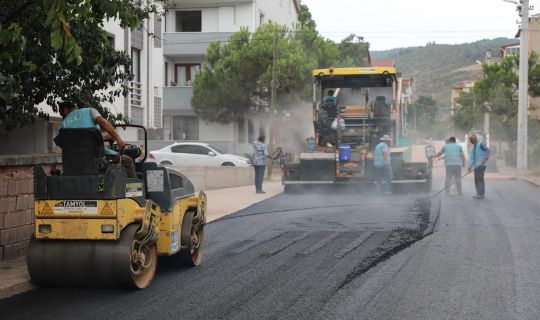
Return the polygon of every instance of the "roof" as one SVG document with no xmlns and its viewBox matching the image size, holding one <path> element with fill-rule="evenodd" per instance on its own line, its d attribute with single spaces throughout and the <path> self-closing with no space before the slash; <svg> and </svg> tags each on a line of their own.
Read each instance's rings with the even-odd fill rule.
<svg viewBox="0 0 540 320">
<path fill-rule="evenodd" d="M 374 67 L 390 67 L 395 68 L 395 61 L 392 59 L 379 59 L 377 60 L 372 60 L 371 62 L 371 66 Z"/>
<path fill-rule="evenodd" d="M 501 49 L 505 49 L 511 47 L 518 47 L 521 45 L 518 43 L 516 44 L 512 44 L 501 46 Z"/>
<path fill-rule="evenodd" d="M 402 85 L 407 86 L 413 85 L 412 84 L 414 80 L 415 79 L 410 78 L 412 79 L 403 79 L 402 81 Z"/>
<path fill-rule="evenodd" d="M 453 86 L 453 89 L 468 88 L 470 88 L 470 86 L 466 86 L 467 81 L 468 82 L 471 82 L 473 85 L 474 87 L 475 82 L 482 79 L 482 77 L 476 77 L 474 78 L 468 79 L 460 81 Z"/>
<path fill-rule="evenodd" d="M 392 74 L 396 74 L 397 72 L 395 68 L 391 67 L 353 67 L 339 68 L 335 68 L 329 67 L 331 68 L 320 69 L 316 69 L 312 71 L 312 75 L 314 76 L 327 75 L 325 76 L 338 75 L 360 75 L 381 74 L 385 74 L 383 73 Z"/>
</svg>

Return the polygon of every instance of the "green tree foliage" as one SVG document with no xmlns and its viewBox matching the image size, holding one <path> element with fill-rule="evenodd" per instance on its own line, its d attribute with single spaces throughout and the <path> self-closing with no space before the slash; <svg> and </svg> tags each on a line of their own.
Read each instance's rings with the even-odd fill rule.
<svg viewBox="0 0 540 320">
<path fill-rule="evenodd" d="M 207 54 L 207 62 L 194 81 L 192 103 L 197 114 L 206 120 L 216 122 L 227 123 L 241 118 L 249 108 L 269 101 L 272 75 L 272 64 L 274 44 L 277 43 L 278 58 L 277 62 L 278 96 L 289 95 L 302 90 L 309 77 L 309 60 L 304 57 L 301 42 L 286 27 L 271 23 L 258 28 L 253 34 L 244 29 L 232 35 L 225 45 L 215 42 L 210 44 Z"/>
<path fill-rule="evenodd" d="M 359 36 L 355 34 L 351 34 L 340 42 L 338 46 L 339 54 L 339 66 L 369 66 L 368 56 L 369 52 L 369 43 L 365 42 L 363 37 Z"/>
<path fill-rule="evenodd" d="M 233 34 L 225 44 L 216 42 L 210 44 L 206 56 L 207 62 L 194 80 L 192 104 L 196 113 L 202 118 L 208 121 L 226 123 L 241 119 L 250 108 L 259 105 L 267 105 L 270 99 L 274 39 L 277 39 L 278 58 L 277 65 L 277 76 L 279 84 L 277 93 L 278 106 L 296 99 L 311 100 L 311 69 L 324 68 L 331 66 L 366 66 L 369 46 L 360 36 L 351 35 L 338 44 L 321 36 L 316 29 L 316 25 L 307 6 L 301 4 L 298 23 L 294 30 L 272 23 L 261 26 L 253 33 L 245 29 Z"/>
<path fill-rule="evenodd" d="M 455 126 L 466 131 L 479 128 L 483 123 L 483 115 L 486 111 L 490 112 L 492 119 L 490 124 L 492 135 L 496 138 L 508 141 L 515 141 L 517 132 L 517 102 L 516 98 L 519 82 L 518 72 L 519 68 L 519 56 L 509 56 L 499 63 L 489 64 L 484 64 L 482 67 L 484 74 L 484 78 L 476 82 L 473 92 L 469 93 L 462 93 L 457 101 L 460 107 L 456 110 L 452 120 Z M 538 63 L 538 56 L 535 52 L 531 52 L 529 59 L 529 95 L 534 97 L 540 95 L 540 66 Z"/>
<path fill-rule="evenodd" d="M 417 130 L 416 134 L 420 134 L 422 136 L 427 136 L 433 138 L 438 138 L 442 137 L 446 128 L 442 125 L 438 118 L 439 114 L 439 107 L 436 100 L 430 97 L 424 96 L 420 96 L 415 102 L 408 107 L 407 120 L 410 128 L 413 128 L 415 121 L 414 117 L 416 116 L 416 124 Z"/>
<path fill-rule="evenodd" d="M 484 61 L 486 48 L 490 48 L 493 56 L 496 56 L 501 46 L 517 43 L 515 39 L 498 38 L 496 39 L 484 40 L 468 43 L 452 45 L 431 43 L 425 46 L 400 48 L 382 51 L 371 51 L 371 59 L 394 59 L 398 70 L 406 77 L 411 77 L 415 79 L 415 95 L 420 96 L 431 96 L 442 106 L 447 106 L 453 85 L 460 80 L 481 76 L 481 69 L 475 61 Z"/>
<path fill-rule="evenodd" d="M 483 114 L 479 105 L 477 109 L 476 107 L 475 96 L 474 92 L 462 92 L 456 102 L 459 106 L 454 110 L 454 115 L 452 116 L 452 120 L 455 128 L 463 130 L 465 132 L 470 132 L 473 128 L 477 128 L 482 122 L 482 116 Z"/>
<path fill-rule="evenodd" d="M 1 11 L 0 16 L 0 127 L 9 130 L 32 122 L 39 118 L 48 118 L 47 114 L 36 107 L 44 101 L 56 111 L 58 101 L 76 98 L 80 104 L 85 104 L 96 108 L 106 117 L 118 120 L 122 116 L 113 116 L 102 104 L 128 92 L 127 83 L 132 79 L 130 57 L 121 51 L 116 51 L 111 45 L 103 28 L 103 23 L 110 19 L 117 19 L 122 27 L 133 28 L 140 26 L 141 21 L 157 9 L 154 5 L 146 5 L 147 1 L 99 0 L 38 0 L 14 1 L 0 0 Z"/>
<path fill-rule="evenodd" d="M 305 5 L 301 4 L 298 18 L 299 22 L 295 30 L 295 38 L 301 42 L 305 56 L 308 61 L 309 65 L 315 68 L 325 68 L 331 66 L 337 65 L 339 56 L 339 49 L 335 42 L 332 41 L 321 36 L 316 29 L 316 24 L 312 17 L 308 7 Z"/>
</svg>

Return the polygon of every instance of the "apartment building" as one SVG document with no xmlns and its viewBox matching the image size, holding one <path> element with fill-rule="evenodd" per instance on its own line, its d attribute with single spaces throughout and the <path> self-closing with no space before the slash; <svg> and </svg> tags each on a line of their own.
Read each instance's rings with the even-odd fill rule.
<svg viewBox="0 0 540 320">
<path fill-rule="evenodd" d="M 149 128 L 154 138 L 162 138 L 162 103 L 163 71 L 163 42 L 161 34 L 164 27 L 164 19 L 158 14 L 143 22 L 140 29 L 130 30 L 122 29 L 117 22 L 112 20 L 105 23 L 104 28 L 108 33 L 109 39 L 117 50 L 122 50 L 132 57 L 135 79 L 129 84 L 131 89 L 127 97 L 120 96 L 115 99 L 113 103 L 107 103 L 103 105 L 115 113 L 121 113 L 130 118 L 134 124 L 140 124 Z M 43 120 L 38 120 L 33 124 L 21 129 L 17 128 L 7 137 L 0 135 L 0 142 L 3 147 L 0 151 L 0 156 L 46 154 L 59 151 L 52 142 L 54 137 L 58 132 L 61 119 L 59 114 L 53 111 L 51 107 L 44 102 L 39 105 L 40 109 L 49 114 L 49 121 Z"/>
<path fill-rule="evenodd" d="M 127 97 L 120 96 L 111 104 L 106 105 L 111 110 L 117 113 L 121 113 L 130 118 L 133 124 L 143 125 L 150 129 L 158 129 L 162 127 L 162 97 L 161 88 L 163 84 L 163 66 L 162 32 L 164 25 L 164 18 L 159 15 L 153 15 L 142 23 L 140 28 L 131 30 L 123 29 L 114 21 L 105 22 L 104 28 L 109 34 L 110 39 L 116 50 L 122 50 L 132 57 L 134 78 L 130 84 L 130 93 Z"/>
<path fill-rule="evenodd" d="M 245 120 L 225 125 L 205 122 L 197 117 L 191 105 L 193 81 L 205 62 L 205 55 L 210 42 L 215 41 L 226 41 L 230 35 L 244 27 L 253 32 L 263 23 L 272 22 L 285 25 L 292 28 L 298 18 L 298 0 L 189 0 L 185 1 L 175 0 L 165 17 L 163 39 L 163 84 L 163 124 L 164 140 L 189 140 L 210 142 L 226 151 L 240 154 L 251 151 L 249 141 L 260 133 L 268 133 L 268 128 L 264 125 L 267 115 L 255 113 L 246 115 Z"/>
<path fill-rule="evenodd" d="M 451 98 L 451 115 L 453 115 L 455 110 L 460 107 L 459 103 L 457 101 L 458 97 L 459 99 L 460 94 L 464 92 L 467 93 L 472 91 L 476 82 L 482 78 L 479 77 L 477 78 L 469 79 L 458 82 L 457 84 L 452 87 Z"/>
</svg>

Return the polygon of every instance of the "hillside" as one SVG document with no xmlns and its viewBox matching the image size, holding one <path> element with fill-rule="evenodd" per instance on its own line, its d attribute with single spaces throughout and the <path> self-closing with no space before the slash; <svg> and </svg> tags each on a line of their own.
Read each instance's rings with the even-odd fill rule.
<svg viewBox="0 0 540 320">
<path fill-rule="evenodd" d="M 485 57 L 485 49 L 491 49 L 492 57 L 498 57 L 500 46 L 516 43 L 516 39 L 499 38 L 490 40 L 483 40 L 475 42 L 455 45 L 437 44 L 431 44 L 421 47 L 400 48 L 382 51 L 371 51 L 371 59 L 394 59 L 397 67 L 404 77 L 411 77 L 415 79 L 415 96 L 432 96 L 441 106 L 449 106 L 452 86 L 459 81 L 482 75 L 481 68 L 475 61 L 483 61 Z"/>
</svg>

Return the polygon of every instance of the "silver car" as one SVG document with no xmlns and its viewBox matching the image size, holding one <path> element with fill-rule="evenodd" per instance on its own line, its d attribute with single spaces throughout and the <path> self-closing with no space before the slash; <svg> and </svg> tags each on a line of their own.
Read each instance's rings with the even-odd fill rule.
<svg viewBox="0 0 540 320">
<path fill-rule="evenodd" d="M 223 153 L 216 148 L 206 143 L 190 142 L 183 142 L 181 143 L 175 143 L 155 151 L 151 151 L 148 155 L 148 160 L 164 165 L 189 166 L 250 166 L 251 164 L 250 160 L 244 157 L 236 155 Z"/>
</svg>

